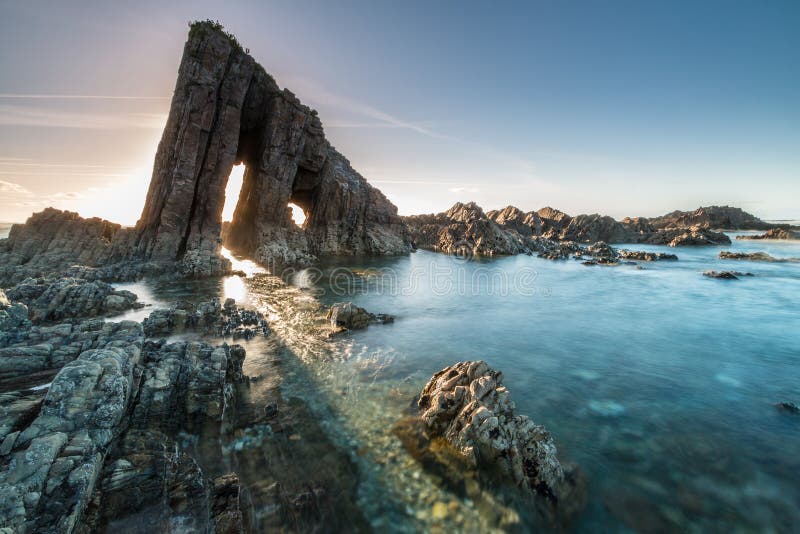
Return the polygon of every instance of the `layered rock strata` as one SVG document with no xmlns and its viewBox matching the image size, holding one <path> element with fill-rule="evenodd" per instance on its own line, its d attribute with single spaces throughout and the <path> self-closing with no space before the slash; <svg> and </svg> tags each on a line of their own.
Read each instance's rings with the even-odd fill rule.
<svg viewBox="0 0 800 534">
<path fill-rule="evenodd" d="M 237 385 L 247 383 L 242 368 L 244 349 L 237 345 L 215 347 L 201 341 L 168 343 L 163 340 L 147 340 L 141 324 L 129 321 L 111 324 L 97 318 L 81 319 L 72 316 L 98 310 L 109 295 L 93 286 L 74 300 L 76 310 L 67 322 L 45 325 L 46 314 L 29 316 L 27 305 L 11 300 L 0 290 L 0 319 L 5 327 L 0 342 L 0 528 L 15 532 L 87 532 L 134 527 L 166 531 L 177 527 L 206 532 L 242 532 L 243 524 L 237 476 L 230 474 L 212 479 L 206 475 L 196 459 L 178 443 L 179 436 L 194 435 L 213 445 L 223 432 L 227 413 L 234 409 Z M 232 301 L 221 307 L 217 302 L 202 307 L 208 324 L 238 322 L 255 312 L 238 309 Z M 38 289 L 19 293 L 32 297 L 32 306 L 39 304 Z"/>
<path fill-rule="evenodd" d="M 149 273 L 178 271 L 185 276 L 206 276 L 230 272 L 230 262 L 219 255 L 226 184 L 234 164 L 245 164 L 246 173 L 233 220 L 226 232 L 228 246 L 267 265 L 304 264 L 321 255 L 402 254 L 411 251 L 407 231 L 394 206 L 379 190 L 371 186 L 326 139 L 319 116 L 287 89 L 281 90 L 273 78 L 229 35 L 213 22 L 192 23 L 181 61 L 168 119 L 159 145 L 145 205 L 135 228 L 128 228 L 100 219 L 84 219 L 75 214 L 50 208 L 31 217 L 25 225 L 13 225 L 8 239 L 0 242 L 0 286 L 8 286 L 27 277 L 61 273 L 73 265 L 92 267 L 100 278 L 127 278 Z M 301 229 L 291 219 L 290 201 L 304 209 L 308 218 Z"/>
<path fill-rule="evenodd" d="M 444 439 L 468 469 L 475 469 L 484 474 L 483 479 L 509 482 L 525 494 L 534 497 L 549 520 L 571 516 L 585 504 L 585 487 L 576 467 L 559 462 L 555 442 L 549 432 L 526 416 L 515 414 L 515 406 L 506 387 L 502 384 L 502 373 L 492 370 L 484 361 L 466 361 L 457 363 L 436 373 L 422 390 L 417 403 L 420 418 L 432 450 L 438 451 L 432 461 L 452 464 L 453 458 L 447 447 L 435 444 L 437 440 Z"/>
</svg>

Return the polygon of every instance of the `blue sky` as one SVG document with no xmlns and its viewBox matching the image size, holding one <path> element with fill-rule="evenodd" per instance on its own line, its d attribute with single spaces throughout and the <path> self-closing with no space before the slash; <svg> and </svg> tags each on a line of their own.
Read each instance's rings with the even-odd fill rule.
<svg viewBox="0 0 800 534">
<path fill-rule="evenodd" d="M 193 2 L 189 3 L 7 2 L 0 3 L 0 220 L 19 220 L 49 204 L 132 224 L 139 216 L 190 19 L 218 18 L 279 81 L 320 112 L 329 140 L 406 214 L 444 210 L 456 201 L 474 200 L 488 209 L 514 204 L 527 211 L 549 205 L 571 213 L 600 212 L 618 217 L 656 214 L 711 204 L 735 204 L 765 218 L 800 218 L 800 2 L 424 2 Z"/>
</svg>

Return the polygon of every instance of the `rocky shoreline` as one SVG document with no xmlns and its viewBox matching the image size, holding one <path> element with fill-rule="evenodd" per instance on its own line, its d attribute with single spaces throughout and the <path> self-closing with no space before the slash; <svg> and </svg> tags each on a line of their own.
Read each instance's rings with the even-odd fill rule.
<svg viewBox="0 0 800 534">
<path fill-rule="evenodd" d="M 326 139 L 319 116 L 273 79 L 234 39 L 213 22 L 192 24 L 142 218 L 134 228 L 49 208 L 14 227 L 0 244 L 0 304 L 0 532 L 199 531 L 203 532 L 369 530 L 357 504 L 357 467 L 351 455 L 332 443 L 307 405 L 296 397 L 285 399 L 280 394 L 283 341 L 277 339 L 266 311 L 239 307 L 233 299 L 183 300 L 153 311 L 142 321 L 108 321 L 107 317 L 144 306 L 133 292 L 115 289 L 109 282 L 159 277 L 174 281 L 231 274 L 231 263 L 219 254 L 223 242 L 270 267 L 306 265 L 325 255 L 406 255 L 413 247 L 469 257 L 528 254 L 551 260 L 577 260 L 590 267 L 678 260 L 675 254 L 613 248 L 609 243 L 699 246 L 731 244 L 720 228 L 766 230 L 765 238 L 785 238 L 786 233 L 734 207 L 710 207 L 648 219 L 566 214 L 550 207 L 526 213 L 512 206 L 486 213 L 474 203 L 457 204 L 445 213 L 403 217 L 382 193 L 370 185 Z M 485 490 L 498 486 L 511 488 L 513 502 L 534 509 L 548 528 L 565 528 L 586 503 L 586 487 L 580 469 L 559 460 L 552 435 L 516 410 L 500 374 L 480 360 L 456 363 L 434 375 L 422 391 L 408 419 L 395 422 L 394 434 L 418 463 L 464 495 L 482 503 L 483 511 L 509 530 L 521 526 L 512 506 Z M 301 320 L 312 325 L 302 343 L 323 344 L 346 332 L 395 321 L 344 301 L 325 309 L 311 296 L 303 296 Z M 243 192 L 231 225 L 221 225 L 221 192 L 235 162 L 247 165 Z M 246 343 L 254 343 L 267 371 L 254 377 L 245 373 Z M 286 206 L 291 200 L 309 213 L 303 228 L 292 223 Z M 722 253 L 719 258 L 786 262 L 760 253 Z M 265 275 L 254 282 L 274 293 L 287 290 L 278 278 Z M 436 501 L 431 514 L 438 522 L 459 506 Z M 705 276 L 733 280 L 748 273 L 708 271 Z M 306 434 L 318 439 L 301 451 L 297 444 Z M 778 409 L 796 414 L 796 406 L 785 403 Z"/>
</svg>

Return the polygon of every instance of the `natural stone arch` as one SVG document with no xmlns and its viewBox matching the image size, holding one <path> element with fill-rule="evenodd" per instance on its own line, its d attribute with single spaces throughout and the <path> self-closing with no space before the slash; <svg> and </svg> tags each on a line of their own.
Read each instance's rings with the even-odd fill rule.
<svg viewBox="0 0 800 534">
<path fill-rule="evenodd" d="M 408 233 L 395 208 L 379 191 L 368 184 L 326 140 L 320 118 L 286 89 L 281 90 L 272 77 L 228 35 L 208 23 L 194 23 L 185 48 L 166 126 L 156 156 L 152 180 L 133 245 L 135 255 L 157 260 L 180 261 L 193 265 L 202 272 L 224 269 L 224 260 L 219 259 L 225 186 L 234 164 L 246 165 L 243 183 L 233 220 L 225 232 L 226 245 L 263 263 L 305 263 L 322 254 L 395 254 L 409 251 Z M 296 226 L 289 215 L 288 203 L 298 204 L 308 215 L 303 229 Z"/>
</svg>

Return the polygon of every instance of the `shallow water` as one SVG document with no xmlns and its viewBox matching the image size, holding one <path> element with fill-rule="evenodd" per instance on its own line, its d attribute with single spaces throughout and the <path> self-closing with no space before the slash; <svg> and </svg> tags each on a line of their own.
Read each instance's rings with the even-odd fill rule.
<svg viewBox="0 0 800 534">
<path fill-rule="evenodd" d="M 406 454 L 390 430 L 434 371 L 461 359 L 483 359 L 503 373 L 519 410 L 553 432 L 563 457 L 578 462 L 589 479 L 589 504 L 573 529 L 580 531 L 797 531 L 800 527 L 800 419 L 776 411 L 775 402 L 800 400 L 800 264 L 718 260 L 718 247 L 671 249 L 633 245 L 629 248 L 678 253 L 679 260 L 610 267 L 582 265 L 574 260 L 555 262 L 524 256 L 472 261 L 425 252 L 399 258 L 342 259 L 290 275 L 294 287 L 283 288 L 263 278 L 235 278 L 184 284 L 149 282 L 124 285 L 155 305 L 180 298 L 200 299 L 208 295 L 230 296 L 268 311 L 274 332 L 270 345 L 249 343 L 245 369 L 250 375 L 280 373 L 280 381 L 269 383 L 287 399 L 300 399 L 308 406 L 328 439 L 357 467 L 358 507 L 372 527 L 390 531 L 445 530 L 481 531 L 519 521 L 520 528 L 533 528 L 525 510 L 506 509 L 498 516 L 485 513 L 487 506 L 448 492 L 437 477 L 425 472 Z M 394 314 L 397 321 L 323 343 L 311 333 L 319 305 L 348 299 L 373 312 Z M 800 257 L 800 242 L 732 241 L 731 250 L 765 251 L 776 257 Z M 708 279 L 700 273 L 709 269 L 745 271 L 755 275 L 733 281 Z M 305 435 L 292 445 L 299 451 L 317 451 L 323 438 Z M 264 403 L 258 392 L 258 382 L 249 402 Z M 248 480 L 255 485 L 259 475 L 257 462 Z"/>
</svg>

